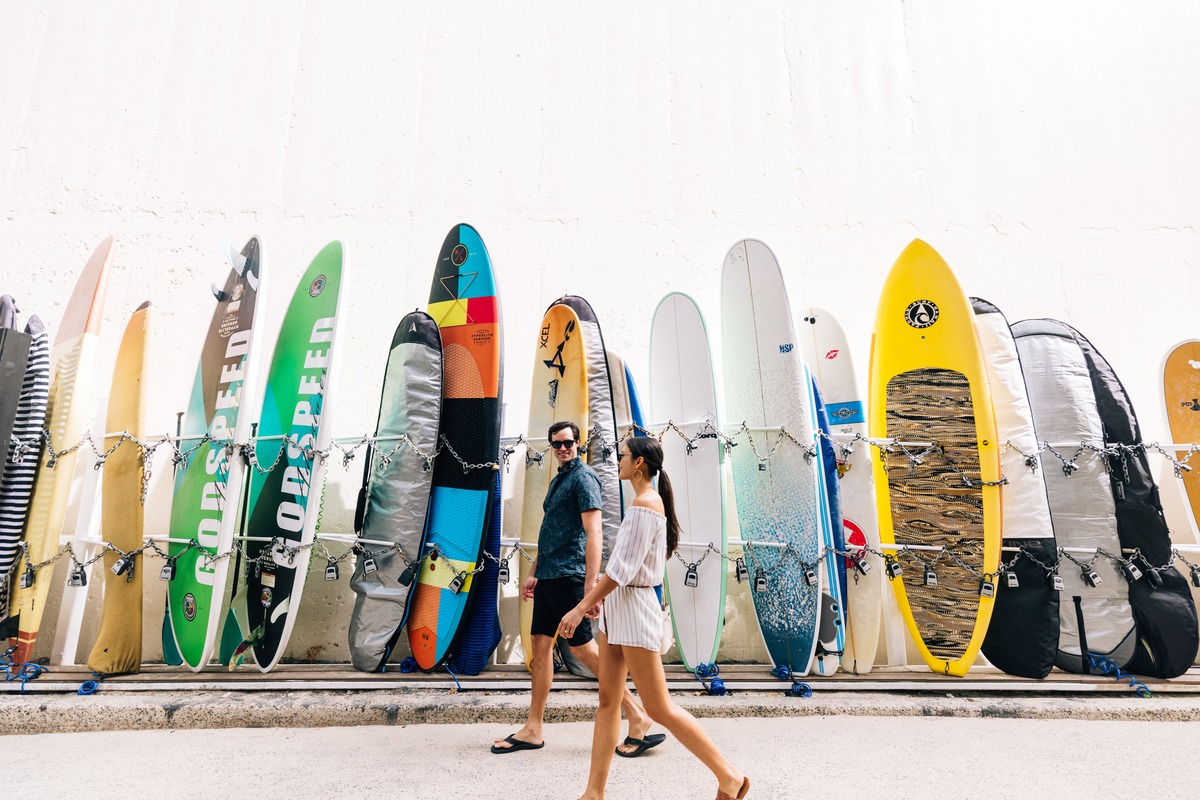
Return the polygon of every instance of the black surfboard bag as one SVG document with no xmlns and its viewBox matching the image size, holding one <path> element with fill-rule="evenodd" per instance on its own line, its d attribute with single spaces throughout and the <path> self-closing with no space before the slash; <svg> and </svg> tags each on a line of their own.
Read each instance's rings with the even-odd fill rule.
<svg viewBox="0 0 1200 800">
<path fill-rule="evenodd" d="M 1018 588 L 1008 588 L 1006 574 L 999 575 L 999 586 L 990 623 L 982 647 L 982 652 L 992 665 L 1010 675 L 1036 679 L 1045 678 L 1052 670 L 1058 650 L 1060 627 L 1060 593 L 1054 590 L 1048 581 L 1046 571 L 1031 558 L 1021 555 L 1008 571 L 1016 573 Z M 1003 546 L 1021 548 L 1043 563 L 1053 564 L 1057 556 L 1055 540 L 1049 539 L 1003 539 Z"/>
<path fill-rule="evenodd" d="M 1113 486 L 1119 537 L 1122 548 L 1137 548 L 1141 554 L 1143 576 L 1129 584 L 1129 597 L 1138 633 L 1137 649 L 1126 669 L 1132 673 L 1161 678 L 1174 678 L 1186 672 L 1195 659 L 1200 642 L 1196 610 L 1187 580 L 1174 567 L 1162 568 L 1171 560 L 1172 546 L 1159 495 L 1142 442 L 1140 427 L 1128 394 L 1109 363 L 1084 336 L 1071 328 L 1086 358 L 1108 447 L 1125 446 L 1119 453 L 1108 457 L 1108 468 Z"/>
</svg>

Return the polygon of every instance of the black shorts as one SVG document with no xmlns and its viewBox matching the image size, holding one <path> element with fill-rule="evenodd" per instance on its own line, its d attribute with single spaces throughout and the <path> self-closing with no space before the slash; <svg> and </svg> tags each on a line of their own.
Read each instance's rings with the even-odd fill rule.
<svg viewBox="0 0 1200 800">
<path fill-rule="evenodd" d="M 531 635 L 555 636 L 562 618 L 579 604 L 585 595 L 583 579 L 568 577 L 539 579 L 534 589 Z M 578 647 L 592 640 L 591 621 L 585 617 L 578 626 L 573 636 L 568 641 L 569 646 Z"/>
</svg>

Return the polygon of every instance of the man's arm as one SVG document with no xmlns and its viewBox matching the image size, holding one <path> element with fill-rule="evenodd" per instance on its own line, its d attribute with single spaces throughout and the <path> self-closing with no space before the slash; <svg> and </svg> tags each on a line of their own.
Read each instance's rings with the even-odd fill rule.
<svg viewBox="0 0 1200 800">
<path fill-rule="evenodd" d="M 602 554 L 602 518 L 600 509 L 592 509 L 581 513 L 581 520 L 586 534 L 585 557 L 585 591 L 589 590 L 597 582 Z"/>
<path fill-rule="evenodd" d="M 520 596 L 522 600 L 532 600 L 534 591 L 537 584 L 536 574 L 537 564 L 537 558 L 535 555 L 530 571 L 529 575 L 522 584 L 521 589 Z"/>
</svg>

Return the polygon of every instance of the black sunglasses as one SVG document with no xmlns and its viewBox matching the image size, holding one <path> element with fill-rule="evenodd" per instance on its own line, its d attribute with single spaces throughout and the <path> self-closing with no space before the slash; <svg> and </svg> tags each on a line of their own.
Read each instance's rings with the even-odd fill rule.
<svg viewBox="0 0 1200 800">
<path fill-rule="evenodd" d="M 569 449 L 576 444 L 576 440 L 557 440 L 550 443 L 555 450 L 564 448 Z"/>
<path fill-rule="evenodd" d="M 619 463 L 622 459 L 627 454 L 619 452 L 618 451 L 616 458 Z"/>
</svg>

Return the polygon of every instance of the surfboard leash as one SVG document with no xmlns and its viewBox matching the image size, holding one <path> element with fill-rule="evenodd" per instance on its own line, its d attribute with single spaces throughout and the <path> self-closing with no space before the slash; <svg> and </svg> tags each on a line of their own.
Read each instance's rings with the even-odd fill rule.
<svg viewBox="0 0 1200 800">
<path fill-rule="evenodd" d="M 710 664 L 701 663 L 696 665 L 693 674 L 701 683 L 709 695 L 716 696 L 725 696 L 729 693 L 722 678 L 719 677 L 720 671 L 719 665 L 715 662 Z"/>
</svg>

